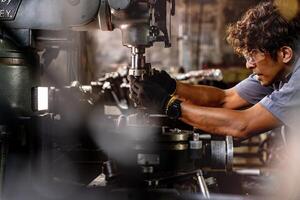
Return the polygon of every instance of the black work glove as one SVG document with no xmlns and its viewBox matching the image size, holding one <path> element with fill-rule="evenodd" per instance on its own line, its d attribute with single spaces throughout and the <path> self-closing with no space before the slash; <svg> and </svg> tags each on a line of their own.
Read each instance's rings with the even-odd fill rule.
<svg viewBox="0 0 300 200">
<path fill-rule="evenodd" d="M 155 69 L 153 69 L 153 75 L 145 78 L 148 80 L 157 83 L 159 85 L 169 93 L 167 94 L 173 94 L 175 92 L 176 88 L 176 80 L 170 77 L 170 76 L 167 72 L 163 70 L 159 71 Z"/>
<path fill-rule="evenodd" d="M 139 104 L 140 104 L 146 107 L 154 109 L 158 111 L 164 112 L 165 108 L 166 105 L 170 98 L 171 98 L 168 92 L 164 89 L 158 84 L 154 82 L 148 80 L 140 81 L 134 80 L 136 81 L 132 81 L 132 99 L 138 100 Z"/>
</svg>

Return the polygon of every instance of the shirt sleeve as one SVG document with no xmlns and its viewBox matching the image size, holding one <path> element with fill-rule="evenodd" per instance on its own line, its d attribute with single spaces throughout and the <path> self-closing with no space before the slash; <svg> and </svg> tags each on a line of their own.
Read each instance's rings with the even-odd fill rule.
<svg viewBox="0 0 300 200">
<path fill-rule="evenodd" d="M 259 103 L 263 106 L 276 117 L 282 122 L 286 125 L 290 127 L 296 125 L 299 123 L 300 105 L 300 71 L 298 68 L 298 70 L 294 72 L 289 81 L 283 85 L 283 86 L 280 90 L 276 91 L 262 99 Z"/>
<path fill-rule="evenodd" d="M 266 96 L 270 94 L 275 90 L 271 87 L 262 86 L 258 80 L 257 81 L 257 76 L 253 74 L 252 73 L 249 77 L 242 81 L 233 88 L 237 91 L 237 92 L 241 98 L 242 98 L 253 105 L 257 103 L 261 100 Z"/>
</svg>

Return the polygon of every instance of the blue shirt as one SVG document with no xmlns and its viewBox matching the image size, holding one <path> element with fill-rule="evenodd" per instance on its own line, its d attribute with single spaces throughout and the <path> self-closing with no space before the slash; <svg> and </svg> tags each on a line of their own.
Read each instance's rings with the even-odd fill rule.
<svg viewBox="0 0 300 200">
<path fill-rule="evenodd" d="M 284 80 L 279 81 L 275 83 L 271 86 L 266 87 L 261 85 L 257 78 L 257 76 L 253 74 L 235 86 L 235 90 L 237 91 L 240 96 L 248 102 L 252 104 L 260 103 L 264 107 L 270 112 L 284 124 L 288 126 L 295 125 L 300 122 L 298 113 L 300 114 L 300 65 L 300 58 L 294 64 L 292 73 Z"/>
</svg>

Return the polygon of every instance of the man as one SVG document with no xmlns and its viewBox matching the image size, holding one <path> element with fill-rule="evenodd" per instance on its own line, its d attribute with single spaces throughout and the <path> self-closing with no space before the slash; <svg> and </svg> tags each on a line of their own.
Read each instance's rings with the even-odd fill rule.
<svg viewBox="0 0 300 200">
<path fill-rule="evenodd" d="M 283 125 L 289 126 L 294 123 L 297 109 L 300 105 L 300 62 L 297 43 L 300 36 L 300 19 L 298 14 L 287 17 L 283 15 L 278 3 L 271 1 L 266 1 L 247 11 L 241 20 L 232 25 L 228 29 L 228 35 L 227 40 L 237 53 L 244 56 L 246 60 L 246 67 L 254 73 L 231 89 L 223 90 L 214 87 L 199 85 L 191 85 L 176 81 L 163 71 L 154 73 L 154 75 L 140 82 L 136 81 L 132 83 L 133 98 L 138 99 L 147 106 L 156 105 L 162 110 L 165 110 L 167 115 L 174 119 L 179 119 L 186 123 L 210 133 L 221 135 L 228 135 L 245 138 L 255 134 L 267 131 Z"/>
</svg>

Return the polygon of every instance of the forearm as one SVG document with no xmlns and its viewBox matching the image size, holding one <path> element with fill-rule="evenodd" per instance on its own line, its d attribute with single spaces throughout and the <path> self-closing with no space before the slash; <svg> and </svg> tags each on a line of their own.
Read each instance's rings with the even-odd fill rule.
<svg viewBox="0 0 300 200">
<path fill-rule="evenodd" d="M 197 106 L 187 102 L 182 102 L 181 107 L 182 115 L 181 120 L 188 124 L 207 132 L 212 134 L 223 135 L 230 135 L 236 137 L 247 137 L 249 133 L 247 131 L 247 119 L 243 116 L 242 111 L 231 110 L 222 108 L 213 108 L 203 107 Z"/>
<path fill-rule="evenodd" d="M 226 95 L 224 90 L 214 87 L 202 85 L 192 85 L 184 83 L 178 81 L 176 87 L 176 91 L 175 95 L 179 97 L 181 99 L 192 102 L 193 104 L 210 107 L 221 107 L 224 103 Z"/>
</svg>

